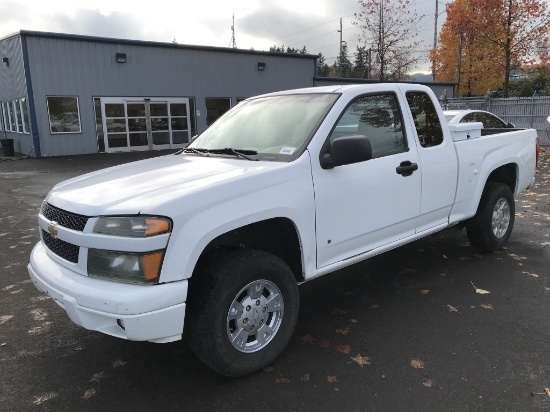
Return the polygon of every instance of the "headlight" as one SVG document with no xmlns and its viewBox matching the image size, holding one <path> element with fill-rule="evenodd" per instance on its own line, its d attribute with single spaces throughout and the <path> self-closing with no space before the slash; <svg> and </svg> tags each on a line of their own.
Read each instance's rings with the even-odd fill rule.
<svg viewBox="0 0 550 412">
<path fill-rule="evenodd" d="M 112 216 L 110 217 L 100 217 L 96 223 L 93 231 L 94 233 L 117 236 L 130 237 L 148 237 L 167 233 L 171 231 L 171 221 L 167 218 L 144 216 L 130 216 L 122 217 Z"/>
<path fill-rule="evenodd" d="M 109 279 L 132 283 L 155 283 L 158 279 L 164 254 L 164 251 L 147 252 L 143 253 L 123 252 L 95 249 L 88 249 L 88 276 Z"/>
</svg>

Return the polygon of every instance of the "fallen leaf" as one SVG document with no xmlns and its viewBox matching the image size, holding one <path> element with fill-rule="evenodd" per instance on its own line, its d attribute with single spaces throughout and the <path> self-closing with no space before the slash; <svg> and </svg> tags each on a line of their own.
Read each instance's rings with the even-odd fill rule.
<svg viewBox="0 0 550 412">
<path fill-rule="evenodd" d="M 362 367 L 365 365 L 370 365 L 371 362 L 369 357 L 363 357 L 359 354 L 358 353 L 355 357 L 351 357 L 352 360 L 360 366 Z"/>
<path fill-rule="evenodd" d="M 430 379 L 424 379 L 423 384 L 425 387 L 429 387 L 429 388 L 433 387 L 433 381 Z"/>
<path fill-rule="evenodd" d="M 6 346 L 6 343 L 2 343 L 1 345 L 0 343 L 0 347 L 2 347 Z"/>
<path fill-rule="evenodd" d="M 489 294 L 490 292 L 486 290 L 477 288 L 473 283 L 473 282 L 470 281 L 470 282 L 472 285 L 476 293 L 481 294 Z"/>
<path fill-rule="evenodd" d="M 338 345 L 340 346 L 336 346 L 336 350 L 344 354 L 349 354 L 351 349 L 351 346 L 349 345 Z"/>
<path fill-rule="evenodd" d="M 493 304 L 481 304 L 480 306 L 485 309 L 492 310 L 495 308 L 491 305 Z"/>
<path fill-rule="evenodd" d="M 95 396 L 96 392 L 96 390 L 92 388 L 85 391 L 82 397 L 84 399 L 89 399 L 94 396 Z"/>
<path fill-rule="evenodd" d="M 126 365 L 127 362 L 122 360 L 116 360 L 113 364 L 113 368 L 121 367 L 122 366 Z"/>
<path fill-rule="evenodd" d="M 462 261 L 470 260 L 470 257 L 460 257 L 459 260 Z"/>
<path fill-rule="evenodd" d="M 442 255 L 443 259 L 448 259 L 448 257 L 444 254 Z"/>
<path fill-rule="evenodd" d="M 549 397 L 550 397 L 550 388 L 544 388 L 544 390 Z"/>
<path fill-rule="evenodd" d="M 310 379 L 310 374 L 306 374 L 304 375 L 300 378 L 302 382 L 308 382 Z"/>
<path fill-rule="evenodd" d="M 285 377 L 280 377 L 280 376 L 276 378 L 275 382 L 278 383 L 282 383 L 286 384 L 290 383 L 290 380 L 289 379 Z"/>
<path fill-rule="evenodd" d="M 375 310 L 379 308 L 381 306 L 377 304 L 372 304 L 370 307 L 371 310 Z"/>
<path fill-rule="evenodd" d="M 442 277 L 446 277 L 448 275 L 445 273 L 440 273 L 441 278 Z"/>
<path fill-rule="evenodd" d="M 336 333 L 343 335 L 348 335 L 348 334 L 350 330 L 351 329 L 347 326 L 344 328 L 340 329 L 336 329 Z"/>
<path fill-rule="evenodd" d="M 40 405 L 48 400 L 56 398 L 58 395 L 58 394 L 54 392 L 49 392 L 51 393 L 46 393 L 35 397 L 33 404 L 38 405 Z"/>
<path fill-rule="evenodd" d="M 314 343 L 316 340 L 311 334 L 306 334 L 301 338 L 299 339 L 303 342 L 302 343 L 314 344 Z"/>
<path fill-rule="evenodd" d="M 349 310 L 345 310 L 337 308 L 336 308 L 331 311 L 332 316 L 333 315 L 345 315 L 349 313 L 350 312 Z"/>
<path fill-rule="evenodd" d="M 526 260 L 527 258 L 525 257 L 519 256 L 515 254 L 507 254 L 515 260 L 517 261 Z"/>
<path fill-rule="evenodd" d="M 541 245 L 546 246 L 550 246 L 550 242 L 542 242 Z"/>
<path fill-rule="evenodd" d="M 337 377 L 335 376 L 330 375 L 328 376 L 327 377 L 327 382 L 331 383 L 335 383 L 338 382 Z"/>
<path fill-rule="evenodd" d="M 430 290 L 424 289 L 422 290 L 420 290 L 420 294 L 425 295 L 429 294 L 430 292 Z"/>
<path fill-rule="evenodd" d="M 263 368 L 262 370 L 267 373 L 273 372 L 274 370 L 274 368 L 270 366 Z"/>
<path fill-rule="evenodd" d="M 348 322 L 354 324 L 358 323 L 358 320 L 356 319 L 349 319 Z"/>
<path fill-rule="evenodd" d="M 526 271 L 522 271 L 522 274 L 525 274 L 532 277 L 538 278 L 540 276 L 537 274 L 531 273 Z"/>
<path fill-rule="evenodd" d="M 99 382 L 103 377 L 104 379 L 104 372 L 98 372 L 93 375 L 89 382 Z"/>
<path fill-rule="evenodd" d="M 328 348 L 330 345 L 330 341 L 325 339 L 318 341 L 317 344 L 319 346 L 322 348 Z"/>
<path fill-rule="evenodd" d="M 12 316 L 14 315 L 2 315 L 4 316 L 0 316 L 0 325 L 2 325 L 7 322 L 14 317 Z"/>
<path fill-rule="evenodd" d="M 419 359 L 413 359 L 410 361 L 410 365 L 414 368 L 419 369 L 424 368 L 425 364 L 425 362 Z"/>
<path fill-rule="evenodd" d="M 458 310 L 457 307 L 451 306 L 452 305 L 447 305 L 449 309 L 450 312 L 457 312 L 458 314 Z"/>
</svg>

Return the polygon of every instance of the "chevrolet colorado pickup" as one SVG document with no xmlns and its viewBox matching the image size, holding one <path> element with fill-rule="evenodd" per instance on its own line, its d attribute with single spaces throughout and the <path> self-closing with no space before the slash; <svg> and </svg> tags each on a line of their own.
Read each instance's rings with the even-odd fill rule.
<svg viewBox="0 0 550 412">
<path fill-rule="evenodd" d="M 504 247 L 514 227 L 514 197 L 533 183 L 536 164 L 536 130 L 512 130 L 483 136 L 481 123 L 448 125 L 432 90 L 419 84 L 381 84 L 337 86 L 293 90 L 252 97 L 238 104 L 178 153 L 92 172 L 55 185 L 43 202 L 38 217 L 41 239 L 32 252 L 28 269 L 36 288 L 49 294 L 77 325 L 124 339 L 163 343 L 181 339 L 185 331 L 193 351 L 207 366 L 226 376 L 243 376 L 272 363 L 291 339 L 299 311 L 299 284 L 455 225 L 465 226 L 470 245 L 485 253 Z"/>
</svg>

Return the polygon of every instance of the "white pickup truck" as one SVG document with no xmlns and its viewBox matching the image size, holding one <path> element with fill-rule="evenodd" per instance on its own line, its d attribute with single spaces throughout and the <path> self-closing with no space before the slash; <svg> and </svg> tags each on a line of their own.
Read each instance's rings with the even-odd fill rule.
<svg viewBox="0 0 550 412">
<path fill-rule="evenodd" d="M 55 185 L 44 200 L 38 218 L 41 240 L 33 249 L 28 269 L 34 284 L 65 310 L 72 321 L 85 328 L 126 339 L 164 343 L 182 339 L 184 328 L 194 352 L 207 366 L 226 376 L 242 376 L 270 364 L 284 349 L 293 333 L 299 310 L 298 284 L 363 260 L 454 225 L 465 225 L 470 243 L 479 251 L 490 252 L 505 246 L 514 225 L 514 197 L 533 183 L 536 164 L 536 130 L 514 130 L 482 137 L 481 123 L 448 126 L 434 94 L 427 87 L 411 84 L 374 84 L 324 87 L 285 91 L 251 98 L 240 103 L 178 153 L 93 172 Z"/>
</svg>

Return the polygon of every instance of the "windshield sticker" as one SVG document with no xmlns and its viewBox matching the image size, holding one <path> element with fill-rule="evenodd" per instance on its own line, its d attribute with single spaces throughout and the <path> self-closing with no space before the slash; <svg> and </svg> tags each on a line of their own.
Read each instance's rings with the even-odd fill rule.
<svg viewBox="0 0 550 412">
<path fill-rule="evenodd" d="M 280 154 L 292 155 L 296 150 L 296 148 L 294 147 L 284 147 L 280 150 Z"/>
</svg>

